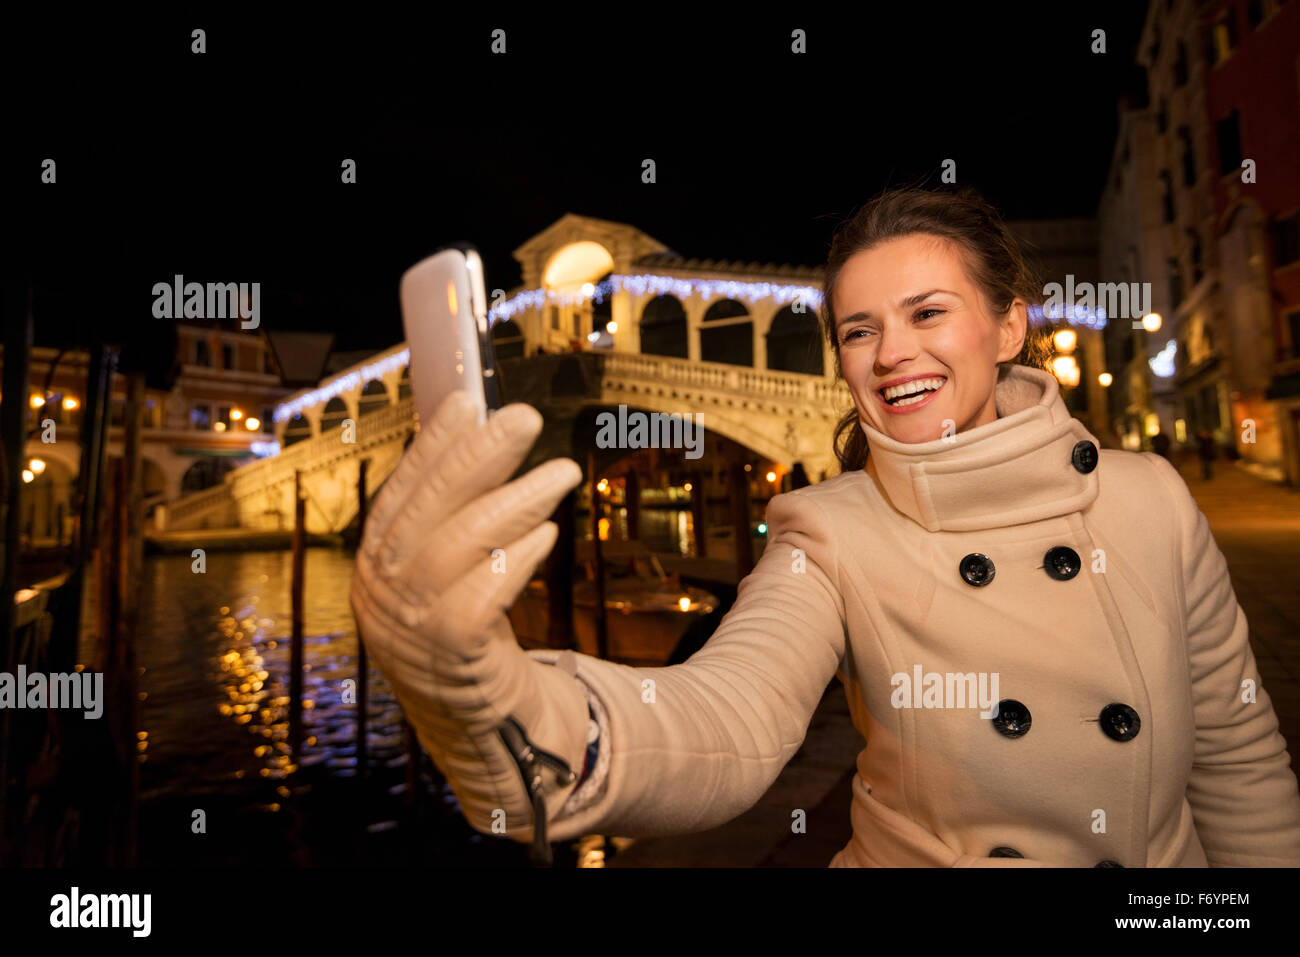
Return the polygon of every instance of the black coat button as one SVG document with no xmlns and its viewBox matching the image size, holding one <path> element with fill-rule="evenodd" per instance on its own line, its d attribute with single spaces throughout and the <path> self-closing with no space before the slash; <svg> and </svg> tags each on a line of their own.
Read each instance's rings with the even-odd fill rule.
<svg viewBox="0 0 1300 957">
<path fill-rule="evenodd" d="M 1096 445 L 1087 439 L 1075 444 L 1072 451 L 1072 465 L 1081 473 L 1089 473 L 1095 469 L 1098 463 L 1099 455 Z"/>
<path fill-rule="evenodd" d="M 997 713 L 991 720 L 995 728 L 1001 733 L 1009 737 L 1018 737 L 1024 735 L 1030 728 L 1032 719 L 1028 708 L 1020 702 L 1013 699 L 1004 699 L 997 704 Z"/>
<path fill-rule="evenodd" d="M 1096 868 L 1121 868 L 1125 866 L 1116 861 L 1108 859 L 1104 859 L 1093 866 Z"/>
<path fill-rule="evenodd" d="M 978 553 L 972 553 L 965 556 L 959 564 L 959 571 L 962 579 L 971 585 L 977 587 L 986 585 L 993 580 L 995 573 L 995 567 L 992 561 L 985 555 Z"/>
<path fill-rule="evenodd" d="M 1004 846 L 994 847 L 988 856 L 998 858 L 1023 858 L 1023 854 L 1013 848 Z"/>
<path fill-rule="evenodd" d="M 1103 731 L 1114 740 L 1123 742 L 1131 740 L 1138 734 L 1141 726 L 1140 718 L 1136 711 L 1126 704 L 1118 703 L 1112 703 L 1103 708 L 1100 714 L 1100 724 Z"/>
<path fill-rule="evenodd" d="M 1049 576 L 1058 581 L 1063 581 L 1071 579 L 1077 575 L 1081 568 L 1081 559 L 1077 552 L 1067 546 L 1057 546 L 1048 550 L 1044 557 L 1044 568 Z"/>
</svg>

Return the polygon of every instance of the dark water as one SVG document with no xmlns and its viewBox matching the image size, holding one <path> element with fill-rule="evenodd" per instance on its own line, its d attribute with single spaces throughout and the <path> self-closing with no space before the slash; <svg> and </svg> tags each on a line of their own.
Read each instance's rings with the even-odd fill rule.
<svg viewBox="0 0 1300 957">
<path fill-rule="evenodd" d="M 140 863 L 233 866 L 251 864 L 458 863 L 526 866 L 526 849 L 505 838 L 484 837 L 468 827 L 449 788 L 431 762 L 420 754 L 411 768 L 400 708 L 383 676 L 371 664 L 368 685 L 368 761 L 364 786 L 357 779 L 355 691 L 358 639 L 348 597 L 353 565 L 351 551 L 313 547 L 305 555 L 303 750 L 299 768 L 290 764 L 288 707 L 291 620 L 290 552 L 208 552 L 205 574 L 195 574 L 188 555 L 147 557 L 140 595 L 139 685 Z M 642 538 L 655 550 L 680 552 L 689 517 L 648 509 L 642 513 Z M 208 832 L 197 835 L 190 825 L 196 808 L 207 814 Z"/>
<path fill-rule="evenodd" d="M 288 679 L 291 625 L 290 554 L 286 552 L 208 553 L 206 574 L 194 574 L 188 556 L 155 556 L 147 559 L 141 596 L 140 691 L 141 798 L 166 795 L 179 789 L 186 794 L 239 791 L 238 782 L 251 779 L 282 780 L 291 772 L 288 739 Z M 305 557 L 304 650 L 304 768 L 324 763 L 337 777 L 356 774 L 356 722 L 355 687 L 357 637 L 347 595 L 353 564 L 350 553 L 331 549 L 309 549 Z M 398 708 L 386 681 L 370 668 L 368 742 L 372 761 L 387 762 L 404 754 Z"/>
</svg>

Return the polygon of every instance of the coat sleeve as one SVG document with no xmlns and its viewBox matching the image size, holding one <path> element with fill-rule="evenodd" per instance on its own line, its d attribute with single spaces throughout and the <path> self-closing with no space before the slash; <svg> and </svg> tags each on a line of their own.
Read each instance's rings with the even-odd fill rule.
<svg viewBox="0 0 1300 957">
<path fill-rule="evenodd" d="M 1250 643 L 1247 619 L 1234 594 L 1226 563 L 1206 520 L 1178 472 L 1162 457 L 1146 452 L 1158 472 L 1175 507 L 1196 730 L 1195 756 L 1186 794 L 1210 866 L 1247 867 L 1300 866 L 1300 791 L 1270 698 L 1263 689 Z"/>
<path fill-rule="evenodd" d="M 550 823 L 551 840 L 568 840 L 586 833 L 650 836 L 696 832 L 725 823 L 755 805 L 799 748 L 815 711 L 845 652 L 845 616 L 833 528 L 815 497 L 798 491 L 775 496 L 767 506 L 768 544 L 752 572 L 739 583 L 736 601 L 705 645 L 683 664 L 660 668 L 634 668 L 575 653 L 563 667 L 573 669 L 601 717 L 601 762 L 607 765 L 600 797 L 580 810 L 566 810 Z M 555 664 L 556 652 L 529 652 Z"/>
</svg>

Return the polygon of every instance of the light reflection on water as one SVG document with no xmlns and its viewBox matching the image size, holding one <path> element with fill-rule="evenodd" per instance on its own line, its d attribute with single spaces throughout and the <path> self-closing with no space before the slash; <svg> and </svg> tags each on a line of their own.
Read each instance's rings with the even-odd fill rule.
<svg viewBox="0 0 1300 957">
<path fill-rule="evenodd" d="M 142 797 L 211 792 L 240 793 L 240 782 L 261 778 L 275 783 L 293 773 L 288 741 L 289 668 L 291 624 L 291 552 L 208 552 L 205 574 L 194 573 L 189 555 L 148 556 L 144 562 L 137 657 L 140 668 L 139 752 Z M 345 679 L 356 679 L 357 635 L 348 596 L 354 562 L 352 553 L 330 548 L 309 548 L 305 556 L 303 766 L 323 764 L 333 776 L 350 777 L 356 774 L 356 693 L 345 700 Z M 372 663 L 369 672 L 367 737 L 371 768 L 380 762 L 396 768 L 406 761 L 398 706 L 387 683 Z M 654 551 L 684 554 L 690 551 L 689 511 L 644 509 L 641 516 L 641 539 Z M 619 509 L 615 519 L 618 538 L 626 535 L 626 509 Z"/>
<path fill-rule="evenodd" d="M 145 796 L 227 790 L 252 777 L 278 781 L 292 772 L 288 742 L 291 609 L 289 552 L 209 552 L 205 574 L 194 574 L 188 555 L 147 557 L 141 592 L 141 636 L 137 652 L 139 665 L 141 786 Z M 356 704 L 343 682 L 356 678 L 357 637 L 348 597 L 353 562 L 350 552 L 314 547 L 305 556 L 303 715 L 303 766 L 324 763 L 334 776 L 356 775 Z M 398 765 L 405 760 L 398 708 L 386 680 L 370 666 L 367 738 L 371 761 Z"/>
</svg>

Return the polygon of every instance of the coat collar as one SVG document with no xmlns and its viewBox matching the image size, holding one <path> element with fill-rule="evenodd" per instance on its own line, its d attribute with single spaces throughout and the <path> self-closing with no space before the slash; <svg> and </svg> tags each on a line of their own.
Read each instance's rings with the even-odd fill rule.
<svg viewBox="0 0 1300 957">
<path fill-rule="evenodd" d="M 999 419 L 951 438 L 911 444 L 894 440 L 862 421 L 869 448 L 866 469 L 891 505 L 930 531 L 970 531 L 1030 523 L 1079 511 L 1091 504 L 1098 494 L 1098 441 L 1067 409 L 1054 376 L 1043 370 L 1018 364 L 1011 366 L 994 390 Z M 1076 465 L 1076 447 L 1091 442 L 1093 449 L 1080 448 Z"/>
</svg>

